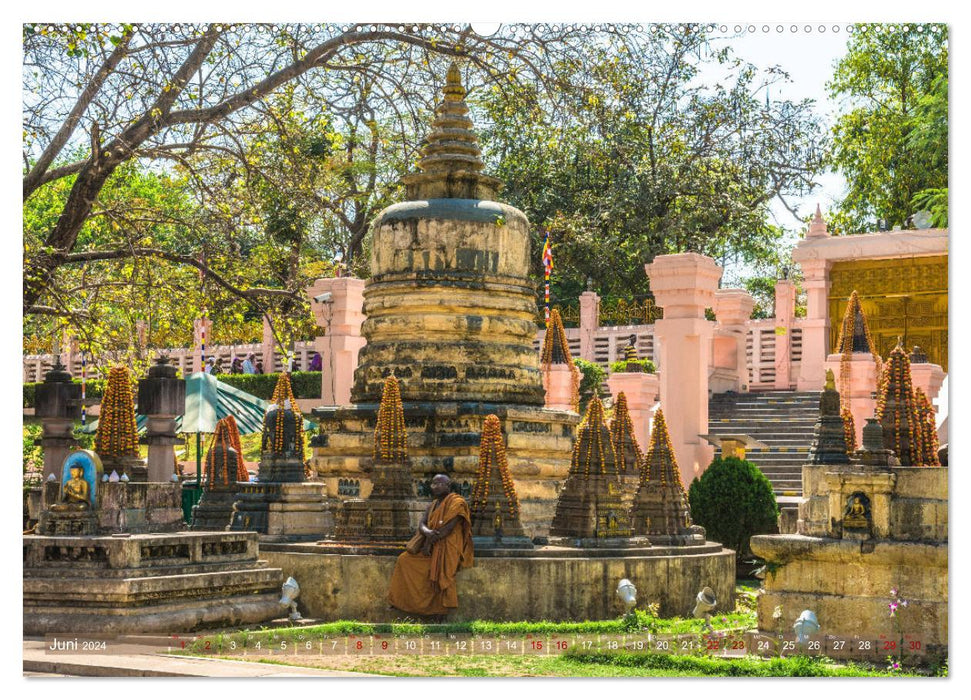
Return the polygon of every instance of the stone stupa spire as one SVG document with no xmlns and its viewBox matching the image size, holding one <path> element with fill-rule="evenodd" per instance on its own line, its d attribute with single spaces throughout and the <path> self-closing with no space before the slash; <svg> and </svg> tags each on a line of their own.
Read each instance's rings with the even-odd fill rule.
<svg viewBox="0 0 971 700">
<path fill-rule="evenodd" d="M 836 389 L 832 370 L 827 369 L 825 387 L 820 396 L 819 409 L 819 418 L 814 427 L 813 439 L 808 456 L 808 463 L 813 464 L 850 464 L 848 454 L 851 450 L 847 443 L 847 436 L 845 423 L 841 414 L 839 394 Z"/>
<path fill-rule="evenodd" d="M 461 79 L 461 71 L 457 63 L 453 61 L 448 70 L 442 100 L 435 110 L 435 117 L 418 165 L 420 171 L 403 177 L 409 200 L 452 198 L 494 200 L 501 186 L 501 181 L 483 174 L 484 164 L 481 158 L 481 152 L 465 100 L 466 92 Z"/>
<path fill-rule="evenodd" d="M 647 536 L 653 544 L 682 546 L 703 544 L 705 540 L 704 529 L 692 524 L 687 495 L 684 488 L 662 410 L 658 408 L 655 414 L 648 451 L 640 465 L 640 484 L 634 498 L 630 519 L 634 534 Z"/>
<path fill-rule="evenodd" d="M 635 436 L 632 419 L 630 415 L 626 396 L 624 392 L 620 392 L 617 397 L 613 418 L 610 425 L 611 438 L 617 459 L 618 465 L 618 472 L 622 475 L 633 475 L 637 473 L 637 468 L 643 454 Z"/>
<path fill-rule="evenodd" d="M 809 226 L 808 232 L 806 236 L 808 238 L 824 237 L 829 236 L 826 223 L 823 218 L 819 204 L 817 204 L 815 215 Z"/>
<path fill-rule="evenodd" d="M 572 358 L 559 309 L 553 308 L 550 314 L 550 322 L 545 334 L 541 355 L 541 363 L 544 368 L 550 365 L 563 364 L 573 365 Z"/>
</svg>

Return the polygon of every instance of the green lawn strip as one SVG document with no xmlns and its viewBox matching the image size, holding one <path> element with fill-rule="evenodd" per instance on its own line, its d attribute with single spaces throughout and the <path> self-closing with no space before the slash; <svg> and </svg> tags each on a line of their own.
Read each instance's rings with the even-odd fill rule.
<svg viewBox="0 0 971 700">
<path fill-rule="evenodd" d="M 669 618 L 663 619 L 653 617 L 644 611 L 637 611 L 635 616 L 612 620 L 580 622 L 503 622 L 479 621 L 438 624 L 404 623 L 369 623 L 354 621 L 337 621 L 313 626 L 276 629 L 265 629 L 212 635 L 200 637 L 190 648 L 195 651 L 212 651 L 225 648 L 233 640 L 238 645 L 252 646 L 258 642 L 303 641 L 314 639 L 359 635 L 390 634 L 403 637 L 437 634 L 469 634 L 475 636 L 516 636 L 554 634 L 634 634 L 649 632 L 655 634 L 695 634 L 701 632 L 702 622 L 696 619 Z M 750 613 L 733 613 L 711 618 L 714 629 L 729 631 L 742 631 L 755 627 L 755 616 Z M 211 644 L 209 649 L 203 648 L 207 641 Z"/>
</svg>

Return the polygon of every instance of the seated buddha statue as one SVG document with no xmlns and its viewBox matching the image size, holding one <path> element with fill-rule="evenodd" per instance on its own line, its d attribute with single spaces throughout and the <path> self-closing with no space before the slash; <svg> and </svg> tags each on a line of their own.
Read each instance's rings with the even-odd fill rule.
<svg viewBox="0 0 971 700">
<path fill-rule="evenodd" d="M 83 468 L 75 465 L 71 470 L 71 479 L 64 483 L 61 490 L 61 495 L 58 503 L 51 506 L 51 510 L 58 511 L 87 510 L 90 505 L 90 488 L 88 483 L 83 477 Z"/>
</svg>

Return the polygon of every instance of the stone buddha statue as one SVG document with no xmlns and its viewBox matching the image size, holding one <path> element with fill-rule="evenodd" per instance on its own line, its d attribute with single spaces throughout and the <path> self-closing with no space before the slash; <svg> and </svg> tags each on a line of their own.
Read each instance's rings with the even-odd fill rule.
<svg viewBox="0 0 971 700">
<path fill-rule="evenodd" d="M 51 506 L 51 510 L 59 512 L 66 511 L 72 511 L 87 510 L 90 505 L 90 488 L 88 483 L 83 477 L 83 467 L 74 465 L 71 469 L 71 478 L 63 484 L 59 502 Z"/>
</svg>

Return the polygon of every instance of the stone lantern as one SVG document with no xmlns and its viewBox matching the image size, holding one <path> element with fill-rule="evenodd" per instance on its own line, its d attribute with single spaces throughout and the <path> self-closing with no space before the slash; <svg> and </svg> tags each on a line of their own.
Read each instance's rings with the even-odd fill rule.
<svg viewBox="0 0 971 700">
<path fill-rule="evenodd" d="M 45 376 L 44 382 L 37 386 L 35 398 L 35 415 L 42 420 L 42 436 L 37 442 L 44 450 L 43 477 L 45 481 L 53 474 L 59 479 L 61 466 L 68 454 L 77 444 L 73 437 L 74 422 L 81 417 L 81 386 L 72 382 L 72 376 L 58 360 Z"/>
<path fill-rule="evenodd" d="M 140 380 L 138 386 L 138 411 L 147 417 L 146 435 L 140 442 L 148 445 L 148 459 L 147 469 L 149 482 L 170 482 L 175 471 L 175 461 L 173 446 L 181 442 L 176 435 L 176 418 L 185 412 L 186 394 L 185 381 L 177 377 L 176 367 L 168 364 L 168 358 L 164 356 L 157 358 L 156 364 L 149 369 L 148 376 Z"/>
</svg>

